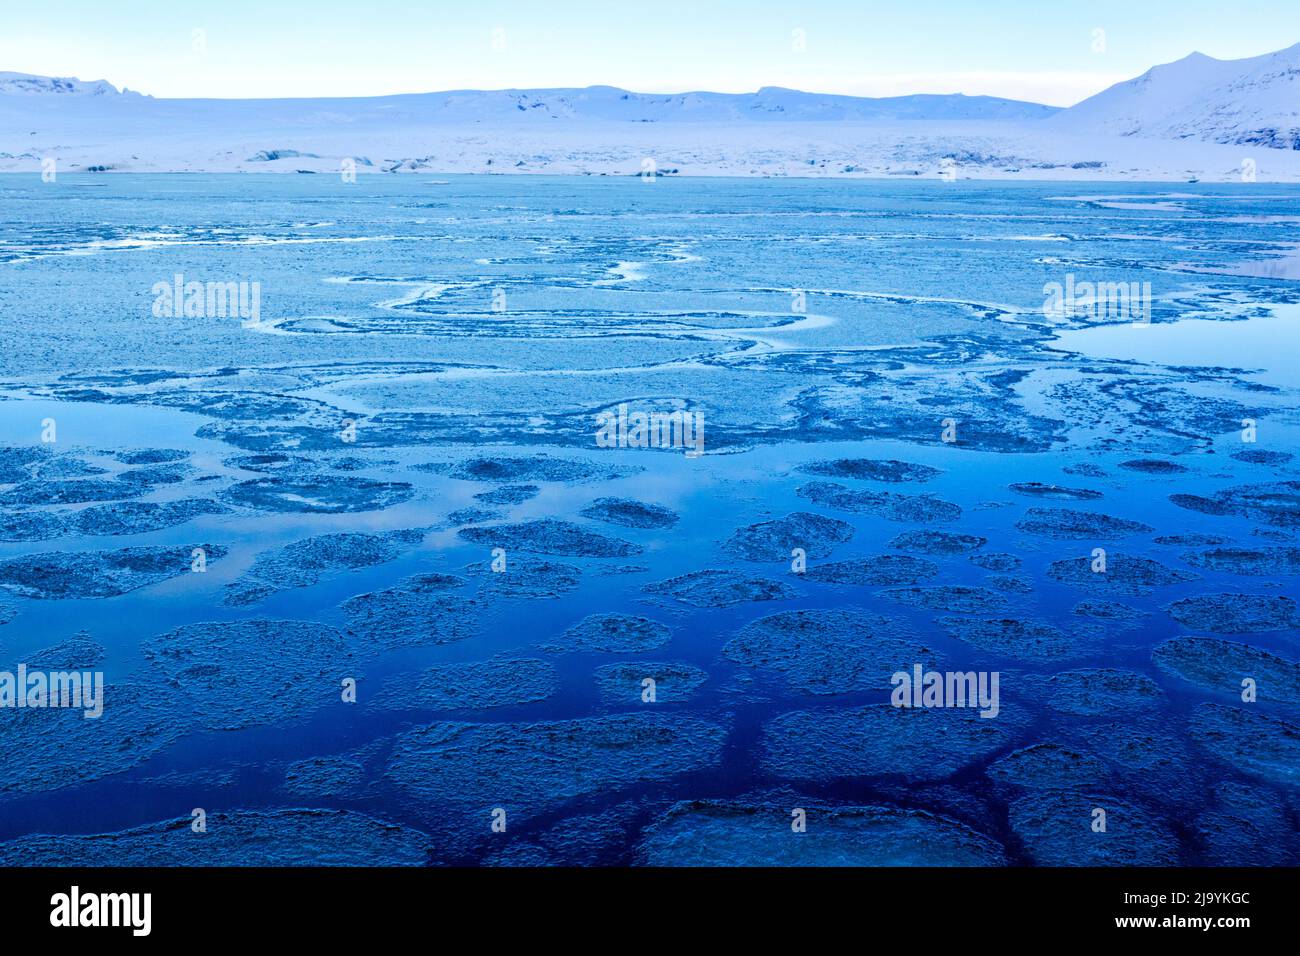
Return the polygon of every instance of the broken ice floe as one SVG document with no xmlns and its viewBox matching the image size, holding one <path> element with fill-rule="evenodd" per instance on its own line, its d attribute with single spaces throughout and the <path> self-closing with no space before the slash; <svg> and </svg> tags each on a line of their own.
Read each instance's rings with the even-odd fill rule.
<svg viewBox="0 0 1300 956">
<path fill-rule="evenodd" d="M 469 541 L 490 547 L 552 555 L 580 557 L 626 557 L 640 554 L 643 550 L 640 546 L 624 540 L 589 531 L 571 522 L 549 518 L 514 524 L 461 528 L 459 535 Z"/>
<path fill-rule="evenodd" d="M 1030 508 L 1016 525 L 1019 530 L 1029 533 L 1064 539 L 1081 539 L 1104 541 L 1140 534 L 1151 534 L 1155 529 L 1140 522 L 1099 513 L 1062 509 Z"/>
<path fill-rule="evenodd" d="M 1260 702 L 1300 706 L 1300 664 L 1248 645 L 1206 637 L 1181 637 L 1166 641 L 1156 646 L 1152 652 L 1152 661 L 1163 671 L 1201 688 L 1240 699 L 1245 681 L 1251 681 Z"/>
<path fill-rule="evenodd" d="M 901 622 L 853 608 L 784 611 L 748 623 L 723 647 L 722 654 L 727 660 L 750 667 L 774 670 L 783 675 L 790 685 L 809 694 L 832 695 L 868 690 L 890 690 L 891 676 L 920 662 L 931 665 L 940 661 L 940 656 L 915 638 Z"/>
<path fill-rule="evenodd" d="M 608 497 L 598 499 L 582 510 L 579 514 L 591 519 L 630 528 L 643 529 L 661 529 L 670 528 L 678 522 L 680 516 L 664 506 L 620 498 Z"/>
<path fill-rule="evenodd" d="M 706 569 L 691 572 L 663 581 L 645 585 L 642 589 L 648 593 L 671 598 L 682 603 L 701 608 L 724 608 L 746 603 L 794 599 L 798 593 L 782 582 L 726 569 Z"/>
<path fill-rule="evenodd" d="M 341 681 L 356 674 L 351 652 L 339 631 L 324 624 L 292 621 L 245 620 L 191 624 L 143 642 L 140 650 L 164 686 L 169 688 L 173 708 L 186 714 L 188 724 L 215 730 L 278 723 L 290 718 L 303 719 L 327 704 L 341 701 Z"/>
<path fill-rule="evenodd" d="M 982 719 L 976 710 L 957 708 L 918 709 L 898 708 L 886 703 L 843 710 L 826 710 L 786 713 L 765 723 L 760 744 L 764 767 L 778 778 L 805 781 L 830 781 L 842 778 L 901 776 L 911 781 L 940 780 L 1003 749 L 1015 741 L 1024 725 L 1023 719 L 1004 704 L 997 720 Z M 871 747 L 862 747 L 862 741 L 872 741 Z"/>
<path fill-rule="evenodd" d="M 1291 787 L 1300 785 L 1300 725 L 1251 710 L 1214 703 L 1207 703 L 1199 706 L 1192 714 L 1189 725 L 1193 738 L 1203 749 L 1229 766 L 1255 777 Z"/>
<path fill-rule="evenodd" d="M 1089 656 L 1096 651 L 1093 636 L 1077 631 L 1069 634 L 1050 624 L 1039 621 L 1015 619 L 979 619 L 952 617 L 943 617 L 937 621 L 952 637 L 992 654 L 1036 662 L 1049 662 Z"/>
<path fill-rule="evenodd" d="M 1157 684 L 1144 674 L 1112 668 L 1096 668 L 1067 671 L 1055 674 L 1041 683 L 1044 700 L 1055 711 L 1080 716 L 1102 716 L 1117 712 L 1130 712 L 1150 709 L 1164 703 L 1164 696 Z"/>
<path fill-rule="evenodd" d="M 225 603 L 235 605 L 255 603 L 280 590 L 313 586 L 327 573 L 365 568 L 391 561 L 420 543 L 425 535 L 424 529 L 403 529 L 376 533 L 348 532 L 321 535 L 294 542 L 273 551 L 260 553 L 246 574 L 227 588 Z"/>
<path fill-rule="evenodd" d="M 994 841 L 957 822 L 919 810 L 872 806 L 822 807 L 803 799 L 806 830 L 795 832 L 791 825 L 791 807 L 735 801 L 693 801 L 676 805 L 646 830 L 637 851 L 637 862 L 652 866 L 704 866 L 727 867 L 766 866 L 996 866 L 1005 863 L 1002 848 Z"/>
<path fill-rule="evenodd" d="M 1013 752 L 993 762 L 986 771 L 992 780 L 1029 790 L 1075 789 L 1099 784 L 1107 778 L 1108 770 L 1101 760 L 1091 754 L 1056 743 L 1040 743 Z"/>
<path fill-rule="evenodd" d="M 1090 791 L 1048 790 L 1030 793 L 1013 802 L 1008 810 L 1011 827 L 1023 842 L 1032 861 L 1039 866 L 1176 866 L 1180 861 L 1179 842 L 1168 823 L 1152 813 L 1126 800 L 1107 794 Z M 1095 813 L 1099 810 L 1104 812 L 1104 832 L 1093 828 L 1102 819 Z"/>
<path fill-rule="evenodd" d="M 84 866 L 144 866 L 167 867 L 217 866 L 425 866 L 429 856 L 429 837 L 417 830 L 349 810 L 313 809 L 211 811 L 206 818 L 206 832 L 196 836 L 191 829 L 193 821 L 189 816 L 109 833 L 86 835 L 32 835 L 0 844 L 0 864 L 14 866 L 58 866 L 72 855 Z"/>
<path fill-rule="evenodd" d="M 558 652 L 577 651 L 607 653 L 629 653 L 655 649 L 667 644 L 671 637 L 671 631 L 667 626 L 644 617 L 614 613 L 589 615 L 544 646 L 546 650 Z"/>
<path fill-rule="evenodd" d="M 620 662 L 596 668 L 595 676 L 598 692 L 603 702 L 610 705 L 644 705 L 648 703 L 680 703 L 689 700 L 709 679 L 708 672 L 689 664 L 679 663 Z"/>
<path fill-rule="evenodd" d="M 804 575 L 806 579 L 826 584 L 860 586 L 887 586 L 919 583 L 934 577 L 940 572 L 938 566 L 930 561 L 908 555 L 879 555 L 870 557 L 850 559 L 826 564 L 818 563 L 807 568 Z"/>
<path fill-rule="evenodd" d="M 433 807 L 483 811 L 497 807 L 516 812 L 538 812 L 583 794 L 612 792 L 642 782 L 661 782 L 674 776 L 713 767 L 719 761 L 726 732 L 719 725 L 691 717 L 662 714 L 629 713 L 599 717 L 530 723 L 434 723 L 399 735 L 385 770 L 386 777 L 413 798 Z"/>
<path fill-rule="evenodd" d="M 1055 561 L 1047 568 L 1047 577 L 1079 589 L 1113 593 L 1131 596 L 1143 596 L 1157 589 L 1195 580 L 1199 577 L 1192 573 L 1173 568 L 1152 559 L 1117 553 L 1107 554 L 1105 570 L 1096 570 L 1094 559 L 1086 556 Z"/>
<path fill-rule="evenodd" d="M 1277 482 L 1236 486 L 1216 492 L 1208 497 L 1183 493 L 1170 495 L 1170 501 L 1182 508 L 1214 516 L 1232 515 L 1249 518 L 1280 527 L 1300 527 L 1300 481 Z"/>
<path fill-rule="evenodd" d="M 1169 615 L 1189 628 L 1217 633 L 1245 633 L 1279 631 L 1300 627 L 1300 611 L 1295 600 L 1281 596 L 1224 593 L 1200 595 L 1175 602 L 1168 607 Z"/>
<path fill-rule="evenodd" d="M 836 459 L 810 462 L 799 467 L 800 472 L 818 477 L 865 480 L 890 483 L 925 482 L 941 474 L 940 470 L 929 466 L 891 460 L 851 459 Z"/>
<path fill-rule="evenodd" d="M 915 530 L 900 534 L 890 541 L 889 546 L 897 549 L 935 555 L 951 555 L 975 552 L 988 543 L 986 538 L 979 536 L 940 531 L 924 530 Z"/>
<path fill-rule="evenodd" d="M 229 503 L 273 512 L 332 514 L 378 511 L 409 500 L 415 493 L 411 485 L 401 482 L 384 482 L 352 476 L 320 475 L 297 479 L 275 475 L 238 483 L 223 490 L 219 495 Z"/>
<path fill-rule="evenodd" d="M 477 601 L 454 592 L 464 585 L 464 579 L 440 572 L 407 577 L 394 586 L 349 598 L 340 605 L 345 617 L 348 633 L 363 646 L 377 651 L 410 646 L 433 646 L 466 640 L 479 632 L 482 605 Z"/>
<path fill-rule="evenodd" d="M 829 555 L 834 547 L 851 539 L 854 533 L 853 527 L 839 520 L 809 513 L 798 512 L 779 519 L 761 522 L 741 528 L 734 532 L 726 544 L 728 551 L 745 560 L 760 562 L 789 561 L 795 548 L 804 551 L 808 558 L 820 559 Z"/>
<path fill-rule="evenodd" d="M 798 488 L 799 496 L 825 506 L 852 513 L 872 515 L 893 521 L 916 523 L 944 522 L 958 520 L 962 513 L 960 506 L 929 495 L 908 496 L 892 492 L 874 492 L 850 488 L 830 482 L 815 482 Z"/>
<path fill-rule="evenodd" d="M 225 556 L 227 549 L 222 546 L 203 544 L 194 546 L 138 547 L 96 552 L 53 552 L 27 555 L 0 562 L 0 586 L 26 597 L 49 600 L 115 597 L 193 571 L 196 552 L 202 552 L 206 564 Z"/>
<path fill-rule="evenodd" d="M 548 662 L 536 659 L 495 658 L 490 660 L 437 665 L 415 674 L 402 675 L 389 680 L 374 697 L 374 704 L 384 709 L 434 711 L 478 710 L 531 703 L 548 699 L 558 690 L 558 680 L 553 666 Z"/>
<path fill-rule="evenodd" d="M 882 597 L 908 607 L 963 614 L 995 614 L 1007 608 L 1007 599 L 1001 594 L 984 587 L 957 585 L 946 586 L 897 588 L 880 592 Z"/>
</svg>

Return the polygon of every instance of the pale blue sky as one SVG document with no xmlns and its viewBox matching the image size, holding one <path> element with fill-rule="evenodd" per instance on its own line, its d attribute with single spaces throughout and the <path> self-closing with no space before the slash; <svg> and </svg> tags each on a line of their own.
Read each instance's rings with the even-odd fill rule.
<svg viewBox="0 0 1300 956">
<path fill-rule="evenodd" d="M 1195 50 L 1222 58 L 1253 56 L 1300 42 L 1300 0 L 803 0 L 646 0 L 463 0 L 459 2 L 232 0 L 212 2 L 121 0 L 45 0 L 7 4 L 0 22 L 0 69 L 105 80 L 155 95 L 244 97 L 377 94 L 471 88 L 615 85 L 646 92 L 747 91 L 766 85 L 861 95 L 948 92 L 1001 95 L 1063 105 Z M 1104 30 L 1104 51 L 1095 50 L 1094 30 Z M 806 48 L 797 50 L 797 30 L 802 30 Z"/>
</svg>

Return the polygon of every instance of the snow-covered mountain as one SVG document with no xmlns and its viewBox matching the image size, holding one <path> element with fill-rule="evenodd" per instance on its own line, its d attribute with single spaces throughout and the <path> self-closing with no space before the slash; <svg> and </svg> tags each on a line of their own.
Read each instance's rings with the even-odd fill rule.
<svg viewBox="0 0 1300 956">
<path fill-rule="evenodd" d="M 1055 116 L 1051 125 L 1078 134 L 1137 136 L 1163 139 L 1194 139 L 1209 142 L 1300 150 L 1300 43 L 1287 49 L 1254 58 L 1224 61 L 1197 52 L 1173 63 L 1155 67 L 1141 76 L 1114 86 Z"/>
<path fill-rule="evenodd" d="M 362 123 L 377 117 L 388 123 L 408 121 L 459 125 L 488 122 L 579 120 L 618 122 L 669 122 L 714 123 L 787 121 L 976 120 L 1029 120 L 1046 118 L 1059 111 L 1056 107 L 984 96 L 946 95 L 919 95 L 885 98 L 870 98 L 810 93 L 770 86 L 748 94 L 694 92 L 679 94 L 642 94 L 608 86 L 550 89 L 467 90 L 357 98 L 227 100 L 201 99 L 155 99 L 118 91 L 106 82 L 0 73 L 0 96 L 101 95 L 130 98 L 142 118 L 168 118 L 191 114 L 200 123 L 205 116 L 242 116 L 253 122 L 286 119 L 297 124 L 327 115 L 337 122 Z M 50 99 L 40 104 L 25 102 L 22 106 L 59 111 L 73 105 Z"/>
<path fill-rule="evenodd" d="M 116 87 L 104 80 L 92 81 L 82 81 L 76 78 L 58 77 L 48 77 L 22 73 L 0 71 L 0 95 L 9 96 L 33 96 L 46 95 L 73 96 L 139 96 L 129 91 L 119 92 Z"/>
<path fill-rule="evenodd" d="M 1296 49 L 1232 64 L 1196 55 L 1109 90 L 1069 110 L 992 97 L 921 95 L 874 99 L 765 88 L 753 93 L 642 94 L 605 86 L 576 89 L 457 91 L 362 98 L 274 99 L 163 99 L 115 89 L 110 83 L 0 72 L 0 171 L 119 172 L 440 172 L 635 175 L 652 168 L 661 174 L 757 176 L 1201 180 L 1240 180 L 1247 156 L 1261 181 L 1300 181 L 1300 151 L 1264 149 L 1297 134 Z"/>
</svg>

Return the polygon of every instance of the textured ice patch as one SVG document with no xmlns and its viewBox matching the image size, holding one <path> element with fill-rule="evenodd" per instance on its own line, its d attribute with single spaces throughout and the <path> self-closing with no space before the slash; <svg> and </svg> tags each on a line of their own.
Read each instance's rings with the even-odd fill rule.
<svg viewBox="0 0 1300 956">
<path fill-rule="evenodd" d="M 839 520 L 805 512 L 797 512 L 782 518 L 758 523 L 738 529 L 727 542 L 726 549 L 742 559 L 757 562 L 790 561 L 793 549 L 802 549 L 810 559 L 827 557 L 836 545 L 846 542 L 852 538 L 854 531 L 850 525 Z"/>
<path fill-rule="evenodd" d="M 680 516 L 664 506 L 620 498 L 608 497 L 598 499 L 582 510 L 579 514 L 591 519 L 630 528 L 645 529 L 661 529 L 670 528 L 678 522 Z"/>
<path fill-rule="evenodd" d="M 1021 482 L 1012 484 L 1008 487 L 1014 492 L 1027 497 L 1066 500 L 1095 500 L 1104 497 L 1101 492 L 1089 489 L 1082 489 L 1038 482 Z"/>
<path fill-rule="evenodd" d="M 900 534 L 890 541 L 889 546 L 899 550 L 910 551 L 933 555 L 948 555 L 965 554 L 979 550 L 987 543 L 987 539 L 980 536 L 939 531 L 917 530 Z"/>
<path fill-rule="evenodd" d="M 1273 577 L 1300 574 L 1300 548 L 1288 547 L 1272 547 L 1256 549 L 1234 548 L 1221 548 L 1200 552 L 1191 552 L 1182 556 L 1182 560 L 1191 565 L 1202 569 L 1248 576 Z"/>
<path fill-rule="evenodd" d="M 1077 603 L 1072 610 L 1072 614 L 1104 620 L 1130 622 L 1140 620 L 1148 615 L 1147 613 L 1118 602 L 1103 600 L 1092 600 Z"/>
<path fill-rule="evenodd" d="M 992 780 L 1029 790 L 1046 789 L 1072 789 L 1093 785 L 1105 780 L 1108 772 L 1104 764 L 1093 755 L 1057 743 L 1040 743 L 1013 752 L 999 759 L 989 766 L 987 773 Z"/>
<path fill-rule="evenodd" d="M 549 482 L 568 483 L 620 477 L 634 470 L 580 459 L 560 459 L 540 455 L 532 457 L 477 457 L 455 463 L 446 469 L 450 477 L 471 481 L 501 483 Z"/>
<path fill-rule="evenodd" d="M 1016 525 L 1019 530 L 1029 533 L 1064 539 L 1081 539 L 1104 541 L 1136 535 L 1152 533 L 1154 529 L 1140 522 L 1099 513 L 1062 509 L 1031 508 Z"/>
<path fill-rule="evenodd" d="M 1243 683 L 1247 678 L 1255 683 L 1259 700 L 1268 703 L 1300 704 L 1300 664 L 1251 646 L 1207 637 L 1180 637 L 1158 644 L 1152 653 L 1152 659 L 1161 670 L 1204 689 L 1240 698 L 1243 692 Z"/>
<path fill-rule="evenodd" d="M 1218 633 L 1245 633 L 1279 631 L 1300 627 L 1300 613 L 1295 600 L 1280 596 L 1224 593 L 1198 596 L 1177 601 L 1169 606 L 1168 611 L 1171 617 L 1190 628 Z"/>
<path fill-rule="evenodd" d="M 540 490 L 536 484 L 516 484 L 514 485 L 505 485 L 488 492 L 483 492 L 473 495 L 475 499 L 489 505 L 503 505 L 518 504 L 537 496 Z"/>
<path fill-rule="evenodd" d="M 274 551 L 260 553 L 247 573 L 227 589 L 226 604 L 254 603 L 246 599 L 253 595 L 257 601 L 278 590 L 313 586 L 330 572 L 360 569 L 385 563 L 394 559 L 423 540 L 425 533 L 422 529 L 405 529 L 378 533 L 350 532 L 321 535 L 294 542 Z"/>
<path fill-rule="evenodd" d="M 388 779 L 415 798 L 432 806 L 486 810 L 499 807 L 509 810 L 538 811 L 587 793 L 606 793 L 643 782 L 662 783 L 678 775 L 710 768 L 719 761 L 726 731 L 716 724 L 684 716 L 631 713 L 603 717 L 533 723 L 470 724 L 466 723 L 436 723 L 404 733 L 396 741 L 385 772 Z"/>
<path fill-rule="evenodd" d="M 42 541 L 59 537 L 68 532 L 68 522 L 64 515 L 43 511 L 23 511 L 12 509 L 6 509 L 0 516 L 0 541 L 11 542 Z"/>
<path fill-rule="evenodd" d="M 374 705 L 388 709 L 440 711 L 484 709 L 525 704 L 545 700 L 558 690 L 558 681 L 554 668 L 547 662 L 535 659 L 497 658 L 493 660 L 437 665 L 414 675 L 403 675 L 388 681 L 374 698 Z"/>
<path fill-rule="evenodd" d="M 852 459 L 813 461 L 799 467 L 798 471 L 814 476 L 828 478 L 867 480 L 889 483 L 926 482 L 942 473 L 933 467 L 892 460 Z"/>
<path fill-rule="evenodd" d="M 871 515 L 898 522 L 911 523 L 945 522 L 958 520 L 962 513 L 960 506 L 929 495 L 908 496 L 890 492 L 874 492 L 850 488 L 830 482 L 815 482 L 796 489 L 799 496 L 822 505 L 851 513 Z"/>
<path fill-rule="evenodd" d="M 1150 709 L 1164 702 L 1164 695 L 1154 681 L 1140 673 L 1109 668 L 1071 670 L 1059 673 L 1046 680 L 1043 690 L 1048 707 L 1061 712 L 1081 716 L 1097 716 Z"/>
<path fill-rule="evenodd" d="M 1253 776 L 1292 787 L 1300 786 L 1300 725 L 1238 707 L 1207 703 L 1199 706 L 1192 714 L 1189 725 L 1193 738 L 1206 751 L 1226 764 Z"/>
<path fill-rule="evenodd" d="M 603 702 L 612 705 L 648 705 L 652 703 L 679 703 L 690 699 L 709 678 L 708 672 L 689 664 L 677 663 L 621 662 L 600 667 L 595 672 L 597 688 Z M 647 700 L 646 696 L 653 687 L 653 700 Z M 652 685 L 647 685 L 646 680 L 653 681 Z"/>
<path fill-rule="evenodd" d="M 938 654 L 912 638 L 904 626 L 886 617 L 854 609 L 839 608 L 785 611 L 746 624 L 723 648 L 723 657 L 742 665 L 774 670 L 784 675 L 790 685 L 811 694 L 830 695 L 873 689 L 889 690 L 891 676 L 900 671 L 909 671 L 915 663 L 936 664 Z"/>
<path fill-rule="evenodd" d="M 1002 572 L 1018 570 L 1022 563 L 1019 557 L 1006 553 L 995 552 L 983 554 L 971 554 L 968 559 L 971 563 L 988 571 Z"/>
<path fill-rule="evenodd" d="M 478 596 L 487 601 L 502 599 L 556 599 L 576 589 L 581 581 L 581 570 L 572 565 L 521 555 L 509 559 L 502 571 L 493 570 L 490 563 L 480 562 L 466 566 L 463 570 L 468 577 L 479 582 Z"/>
<path fill-rule="evenodd" d="M 1195 824 L 1198 837 L 1204 844 L 1210 865 L 1231 866 L 1286 866 L 1295 864 L 1297 850 L 1294 831 L 1281 795 L 1272 789 L 1255 785 L 1249 786 L 1234 782 L 1223 782 L 1214 789 L 1215 804 L 1196 818 Z"/>
<path fill-rule="evenodd" d="M 1036 662 L 1048 662 L 1088 656 L 1095 651 L 1090 635 L 1068 634 L 1052 625 L 1044 622 L 1018 619 L 977 619 L 953 617 L 942 617 L 937 621 L 952 637 L 992 654 Z"/>
<path fill-rule="evenodd" d="M 277 475 L 241 482 L 221 491 L 221 497 L 229 503 L 265 511 L 320 514 L 352 513 L 382 510 L 410 499 L 414 493 L 411 485 L 400 482 L 384 482 L 352 476 L 318 475 L 297 479 Z"/>
<path fill-rule="evenodd" d="M 671 637 L 671 630 L 663 624 L 643 617 L 612 613 L 588 616 L 568 629 L 555 640 L 545 645 L 545 650 L 557 652 L 578 651 L 608 653 L 629 653 L 655 649 L 667 644 Z"/>
<path fill-rule="evenodd" d="M 1175 462 L 1159 459 L 1135 459 L 1120 463 L 1118 467 L 1132 471 L 1155 475 L 1169 475 L 1186 473 L 1188 469 L 1184 466 Z"/>
<path fill-rule="evenodd" d="M 231 729 L 306 718 L 326 704 L 341 702 L 341 680 L 356 676 L 351 655 L 340 633 L 327 625 L 292 621 L 251 620 L 190 624 L 141 643 L 141 651 L 173 698 L 173 706 L 186 714 L 188 723 L 214 729 Z"/>
<path fill-rule="evenodd" d="M 1008 810 L 1011 827 L 1023 842 L 1033 862 L 1041 866 L 1176 866 L 1180 861 L 1177 838 L 1164 820 L 1133 804 L 1114 796 L 1064 790 L 1031 793 L 1013 802 Z M 1094 812 L 1097 808 L 1105 811 L 1105 832 L 1093 830 Z"/>
<path fill-rule="evenodd" d="M 1047 569 L 1047 576 L 1060 582 L 1080 589 L 1134 596 L 1147 595 L 1156 589 L 1198 579 L 1196 574 L 1172 568 L 1152 559 L 1110 552 L 1106 558 L 1105 571 L 1093 571 L 1093 558 L 1086 556 L 1055 561 Z"/>
<path fill-rule="evenodd" d="M 128 535 L 150 532 L 180 525 L 200 516 L 226 514 L 232 509 L 214 500 L 202 498 L 191 498 L 177 501 L 158 503 L 132 501 L 92 506 L 77 512 L 69 524 L 77 534 L 89 536 L 104 535 Z"/>
<path fill-rule="evenodd" d="M 354 754 L 311 757 L 291 763 L 285 770 L 284 791 L 297 797 L 359 798 L 366 788 L 367 780 L 364 761 Z"/>
<path fill-rule="evenodd" d="M 725 867 L 762 866 L 997 866 L 1005 862 L 1000 844 L 960 824 L 923 811 L 881 807 L 805 807 L 806 831 L 797 833 L 791 827 L 791 807 L 743 802 L 695 801 L 676 805 L 647 829 L 637 850 L 637 862 L 652 866 L 702 866 Z"/>
<path fill-rule="evenodd" d="M 433 573 L 406 578 L 393 587 L 352 597 L 340 604 L 345 617 L 349 634 L 363 646 L 371 650 L 382 650 L 408 646 L 433 646 L 465 640 L 478 633 L 478 613 L 483 608 L 479 602 L 451 592 L 463 586 L 464 580 L 452 575 Z"/>
<path fill-rule="evenodd" d="M 26 597 L 51 600 L 113 597 L 191 572 L 195 550 L 202 550 L 208 563 L 225 556 L 227 548 L 203 543 L 195 546 L 163 547 L 137 547 L 111 551 L 71 553 L 61 552 L 28 555 L 0 562 L 0 586 Z"/>
<path fill-rule="evenodd" d="M 1189 494 L 1170 495 L 1170 501 L 1182 508 L 1210 515 L 1233 515 L 1250 518 L 1281 527 L 1300 527 L 1300 481 L 1277 482 L 1237 486 L 1217 492 L 1208 497 Z"/>
<path fill-rule="evenodd" d="M 824 584 L 862 586 L 886 586 L 918 583 L 936 576 L 939 572 L 938 566 L 927 560 L 906 555 L 880 555 L 872 557 L 860 558 L 826 564 L 815 564 L 807 569 L 804 575 L 807 579 Z"/>
<path fill-rule="evenodd" d="M 429 839 L 423 832 L 352 811 L 319 809 L 213 811 L 206 816 L 207 833 L 197 834 L 191 831 L 192 818 L 186 817 L 115 832 L 90 835 L 34 835 L 0 844 L 0 864 L 11 866 L 58 866 L 73 858 L 81 865 L 96 867 L 125 866 L 187 867 L 194 866 L 419 866 L 427 863 Z"/>
<path fill-rule="evenodd" d="M 644 592 L 672 598 L 682 603 L 701 608 L 718 608 L 735 606 L 744 603 L 794 599 L 798 593 L 782 582 L 727 569 L 704 569 L 644 586 Z"/>
<path fill-rule="evenodd" d="M 0 729 L 7 744 L 0 751 L 0 792 L 38 792 L 74 786 L 128 770 L 172 744 L 192 728 L 191 717 L 177 713 L 176 698 L 164 689 L 136 684 L 108 684 L 103 691 L 103 713 L 98 719 L 85 719 L 80 708 L 0 708 Z"/>
<path fill-rule="evenodd" d="M 882 597 L 908 607 L 964 614 L 990 614 L 999 613 L 1007 607 L 1007 600 L 1003 595 L 984 587 L 953 585 L 947 586 L 900 588 L 880 592 Z"/>
<path fill-rule="evenodd" d="M 0 493 L 0 506 L 11 507 L 60 505 L 121 500 L 141 497 L 150 490 L 147 484 L 111 479 L 86 478 L 77 480 L 30 480 L 15 485 L 8 490 Z"/>
<path fill-rule="evenodd" d="M 626 557 L 640 554 L 643 550 L 640 546 L 624 540 L 588 531 L 570 522 L 554 519 L 542 519 L 522 523 L 482 527 L 463 528 L 457 533 L 464 539 L 481 545 L 552 555 L 582 557 Z"/>
<path fill-rule="evenodd" d="M 778 778 L 805 781 L 829 781 L 842 778 L 900 776 L 911 781 L 940 780 L 1011 745 L 1023 726 L 1023 720 L 1004 704 L 997 719 L 982 719 L 975 709 L 909 709 L 880 704 L 845 710 L 794 712 L 775 717 L 764 725 L 760 745 L 764 767 Z"/>
</svg>

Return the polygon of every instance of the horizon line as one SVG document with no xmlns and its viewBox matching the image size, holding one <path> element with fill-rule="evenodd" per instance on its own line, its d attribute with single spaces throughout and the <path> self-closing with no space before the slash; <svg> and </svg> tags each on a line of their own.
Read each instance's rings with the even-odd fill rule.
<svg viewBox="0 0 1300 956">
<path fill-rule="evenodd" d="M 641 97 L 666 98 L 700 95 L 737 98 L 758 95 L 769 91 L 856 101 L 878 102 L 926 97 L 935 99 L 952 98 L 981 99 L 1033 106 L 1060 111 L 1071 107 L 1034 100 L 988 93 L 970 93 L 959 90 L 948 92 L 915 92 L 884 95 L 871 95 L 803 89 L 774 84 L 737 92 L 699 88 L 689 88 L 676 91 L 639 90 L 607 83 L 594 83 L 580 86 L 564 85 L 540 86 L 464 87 L 378 93 L 354 94 L 238 96 L 171 96 L 155 94 L 117 84 L 106 78 L 83 80 L 79 76 L 32 73 L 16 70 L 0 70 L 0 76 L 69 81 L 87 85 L 104 84 L 115 90 L 118 95 L 133 95 L 160 102 L 196 101 L 229 102 L 311 101 L 316 100 L 368 100 L 392 98 L 462 94 L 586 92 L 596 90 L 608 90 Z M 1129 77 L 1123 80 L 1112 80 L 1104 89 L 1136 77 Z M 1092 97 L 1095 93 L 1084 97 L 1078 103 Z"/>
</svg>

